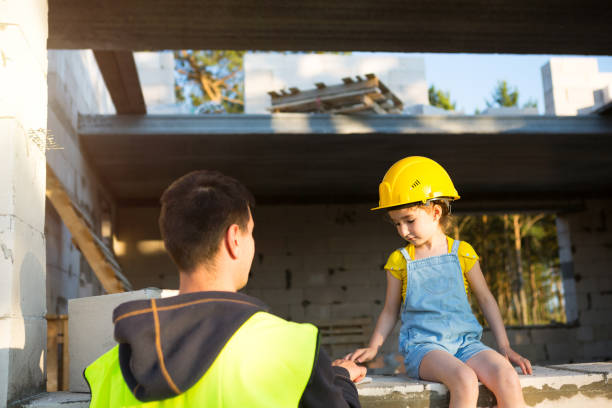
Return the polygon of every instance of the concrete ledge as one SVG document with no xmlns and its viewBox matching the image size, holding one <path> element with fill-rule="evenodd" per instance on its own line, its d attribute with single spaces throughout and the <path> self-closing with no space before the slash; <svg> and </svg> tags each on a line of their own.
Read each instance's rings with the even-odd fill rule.
<svg viewBox="0 0 612 408">
<path fill-rule="evenodd" d="M 534 367 L 534 375 L 520 377 L 527 406 L 541 408 L 608 407 L 612 406 L 612 383 L 610 379 L 612 372 L 612 363 L 583 363 L 543 367 L 539 366 Z M 363 408 L 401 408 L 447 407 L 449 399 L 448 390 L 443 384 L 414 380 L 404 376 L 372 376 L 373 382 L 357 386 Z M 85 393 L 73 393 L 59 392 L 41 394 L 21 403 L 11 406 L 11 408 L 86 408 L 89 403 L 89 395 Z M 481 385 L 478 407 L 495 407 L 495 399 L 491 392 Z"/>
<path fill-rule="evenodd" d="M 543 367 L 539 366 L 534 367 L 534 375 L 530 376 L 519 375 L 525 399 L 528 406 L 540 408 L 551 407 L 607 407 L 612 406 L 612 385 L 610 378 L 612 363 L 585 363 Z M 361 402 L 364 408 L 421 407 L 447 407 L 449 402 L 449 396 L 447 388 L 442 384 L 424 381 L 419 381 L 403 376 L 372 376 L 373 382 L 358 386 Z M 478 407 L 492 407 L 496 404 L 494 395 L 481 384 Z"/>
<path fill-rule="evenodd" d="M 54 392 L 51 393 L 42 393 L 23 401 L 14 403 L 9 405 L 9 408 L 88 408 L 90 400 L 90 393 Z"/>
</svg>

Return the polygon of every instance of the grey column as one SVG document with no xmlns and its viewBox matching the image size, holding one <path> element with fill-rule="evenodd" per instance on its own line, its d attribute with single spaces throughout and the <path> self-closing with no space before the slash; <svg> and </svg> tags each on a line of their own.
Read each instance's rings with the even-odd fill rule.
<svg viewBox="0 0 612 408">
<path fill-rule="evenodd" d="M 577 321 L 578 317 L 578 309 L 576 287 L 574 275 L 574 265 L 572 251 L 572 244 L 570 227 L 567 218 L 560 214 L 556 219 L 556 224 L 559 252 L 559 257 L 563 286 L 565 306 L 566 316 L 567 323 L 573 323 Z"/>
</svg>

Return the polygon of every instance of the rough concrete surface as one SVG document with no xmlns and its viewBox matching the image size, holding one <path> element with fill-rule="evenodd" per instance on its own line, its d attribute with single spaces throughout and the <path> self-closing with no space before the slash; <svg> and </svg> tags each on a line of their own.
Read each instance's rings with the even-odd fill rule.
<svg viewBox="0 0 612 408">
<path fill-rule="evenodd" d="M 88 408 L 90 400 L 90 395 L 86 393 L 54 392 L 55 393 L 42 393 L 12 405 L 11 408 Z"/>
<path fill-rule="evenodd" d="M 546 367 L 535 366 L 533 376 L 519 375 L 527 406 L 540 408 L 549 407 L 607 407 L 612 405 L 612 386 L 607 379 L 612 367 L 612 363 L 591 363 L 589 364 L 572 364 Z M 420 381 L 400 376 L 372 376 L 373 382 L 358 386 L 361 401 L 364 408 L 375 408 L 408 407 L 412 408 L 431 407 L 443 407 L 448 406 L 448 391 L 442 384 Z M 481 384 L 478 407 L 494 407 L 495 399 L 491 392 Z"/>
<path fill-rule="evenodd" d="M 544 367 L 535 366 L 533 376 L 520 376 L 527 406 L 537 408 L 558 408 L 609 407 L 612 403 L 612 385 L 608 381 L 608 375 L 612 369 L 612 363 L 594 363 Z M 442 384 L 424 381 L 419 381 L 403 376 L 371 376 L 374 381 L 357 386 L 363 408 L 440 408 L 448 406 L 449 398 L 447 388 Z M 81 393 L 52 393 L 39 396 L 17 407 L 37 408 L 86 407 L 90 395 Z M 480 394 L 477 407 L 495 407 L 495 398 L 484 386 L 480 385 Z"/>
</svg>

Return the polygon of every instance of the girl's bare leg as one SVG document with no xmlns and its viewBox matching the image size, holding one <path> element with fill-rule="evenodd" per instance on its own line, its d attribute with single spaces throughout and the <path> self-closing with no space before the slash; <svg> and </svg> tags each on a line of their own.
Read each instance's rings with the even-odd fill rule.
<svg viewBox="0 0 612 408">
<path fill-rule="evenodd" d="M 525 404 L 519 379 L 517 373 L 508 360 L 498 353 L 492 350 L 485 350 L 477 354 L 465 362 L 466 364 L 473 369 L 480 381 L 489 389 L 493 392 L 496 397 L 499 408 L 515 407 L 522 408 Z"/>
<path fill-rule="evenodd" d="M 450 392 L 450 403 L 449 408 L 472 408 L 476 407 L 478 396 L 478 380 L 474 370 L 458 359 L 447 352 L 439 350 L 433 350 L 426 354 L 420 365 L 419 374 L 422 379 L 430 381 L 440 382 L 446 385 Z"/>
</svg>

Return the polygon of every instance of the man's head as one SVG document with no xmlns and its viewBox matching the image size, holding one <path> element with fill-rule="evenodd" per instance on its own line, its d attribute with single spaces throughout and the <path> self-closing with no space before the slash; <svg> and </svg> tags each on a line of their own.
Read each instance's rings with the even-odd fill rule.
<svg viewBox="0 0 612 408">
<path fill-rule="evenodd" d="M 161 197 L 161 214 L 159 220 L 160 231 L 167 250 L 181 272 L 190 273 L 201 264 L 210 264 L 214 259 L 231 225 L 237 225 L 242 232 L 251 234 L 248 227 L 252 228 L 251 210 L 256 202 L 246 187 L 236 180 L 215 171 L 200 170 L 192 172 L 178 179 L 169 186 Z"/>
</svg>

